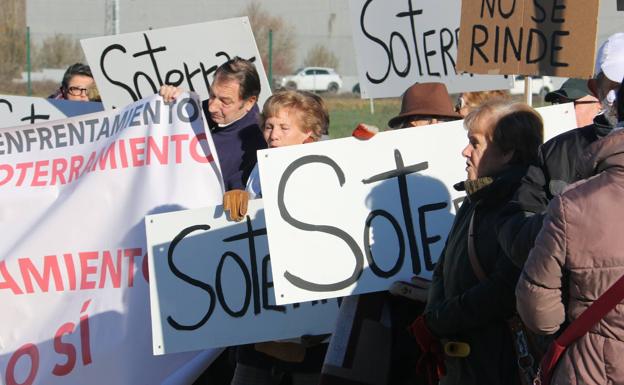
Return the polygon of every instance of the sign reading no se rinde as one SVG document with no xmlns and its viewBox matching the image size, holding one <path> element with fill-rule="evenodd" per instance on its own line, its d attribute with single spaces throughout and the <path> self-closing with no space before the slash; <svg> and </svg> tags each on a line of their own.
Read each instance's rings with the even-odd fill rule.
<svg viewBox="0 0 624 385">
<path fill-rule="evenodd" d="M 441 252 L 455 215 L 455 207 L 464 197 L 451 186 L 466 178 L 465 160 L 460 153 L 467 143 L 466 132 L 460 120 L 436 125 L 380 133 L 368 141 L 361 141 L 351 138 L 260 151 L 258 157 L 277 304 L 308 301 L 385 290 L 396 280 L 408 280 L 414 275 L 429 277 Z M 547 138 L 577 126 L 572 104 L 538 108 L 544 120 Z"/>
<path fill-rule="evenodd" d="M 81 44 L 94 76 L 104 104 L 107 109 L 124 106 L 158 91 L 161 85 L 168 84 L 181 87 L 186 90 L 195 91 L 203 100 L 208 98 L 208 91 L 214 72 L 218 66 L 235 56 L 253 61 L 260 76 L 261 85 L 260 106 L 270 94 L 270 88 L 247 16 L 210 22 L 81 40 Z"/>
<path fill-rule="evenodd" d="M 459 36 L 461 0 L 393 0 L 349 0 L 354 44 L 362 98 L 399 97 L 407 88 L 416 82 L 444 82 L 450 92 L 460 92 L 511 88 L 512 79 L 502 76 L 473 75 L 456 73 L 457 51 Z"/>
<path fill-rule="evenodd" d="M 145 220 L 148 244 L 153 341 L 154 355 L 299 337 L 303 335 L 315 335 L 332 333 L 339 308 L 336 300 L 281 306 L 275 304 L 262 200 L 249 201 L 249 208 L 246 218 L 239 223 L 226 220 L 221 206 L 212 207 L 147 216 Z"/>
<path fill-rule="evenodd" d="M 462 2 L 461 33 L 458 55 L 458 70 L 475 73 L 495 74 L 548 75 L 566 77 L 589 78 L 593 75 L 598 18 L 599 0 L 475 0 Z"/>
</svg>

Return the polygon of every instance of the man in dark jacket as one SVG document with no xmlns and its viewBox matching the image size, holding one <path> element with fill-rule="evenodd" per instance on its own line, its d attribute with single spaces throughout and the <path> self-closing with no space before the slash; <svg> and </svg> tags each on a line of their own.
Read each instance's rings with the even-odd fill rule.
<svg viewBox="0 0 624 385">
<path fill-rule="evenodd" d="M 617 121 L 613 105 L 615 98 L 615 91 L 624 77 L 624 33 L 615 33 L 599 49 L 596 60 L 595 77 L 588 82 L 589 88 L 602 104 L 602 113 L 594 118 L 593 124 L 572 130 L 557 136 L 541 146 L 537 165 L 530 167 L 513 199 L 503 210 L 498 225 L 498 238 L 503 248 L 517 266 L 522 267 L 540 229 L 548 202 L 555 196 L 559 195 L 568 185 L 580 179 L 577 169 L 580 157 L 589 144 L 607 135 Z"/>
<path fill-rule="evenodd" d="M 494 231 L 499 210 L 512 196 L 529 164 L 535 162 L 538 147 L 543 139 L 543 126 L 539 114 L 525 104 L 494 101 L 486 104 L 469 114 L 464 122 L 468 130 L 469 143 L 461 154 L 466 158 L 468 180 L 458 184 L 456 188 L 466 191 L 467 197 L 458 212 L 435 270 L 429 291 L 425 313 L 412 324 L 411 330 L 422 351 L 437 358 L 438 375 L 443 374 L 439 384 L 452 385 L 516 384 L 519 379 L 513 340 L 506 321 L 514 314 L 515 306 L 514 288 L 521 271 L 511 263 L 497 242 Z M 443 356 L 439 353 L 450 340 L 470 347 L 469 354 L 447 354 Z"/>
<path fill-rule="evenodd" d="M 210 89 L 209 99 L 202 103 L 215 146 L 224 181 L 224 191 L 237 190 L 244 190 L 249 176 L 257 161 L 256 151 L 267 147 L 266 143 L 258 126 L 259 110 L 257 103 L 261 88 L 258 74 L 252 62 L 236 57 L 217 67 Z M 160 94 L 166 102 L 172 101 L 183 91 L 179 88 L 165 85 L 160 89 Z"/>
</svg>

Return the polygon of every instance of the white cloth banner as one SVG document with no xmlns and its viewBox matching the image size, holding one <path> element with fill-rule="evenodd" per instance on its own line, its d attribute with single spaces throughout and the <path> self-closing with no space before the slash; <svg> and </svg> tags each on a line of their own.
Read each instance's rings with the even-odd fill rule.
<svg viewBox="0 0 624 385">
<path fill-rule="evenodd" d="M 464 194 L 453 189 L 453 184 L 466 179 L 465 160 L 460 153 L 469 141 L 461 120 L 435 125 L 380 133 L 366 142 L 351 138 L 259 151 L 258 157 L 273 275 L 276 304 L 285 304 L 386 290 L 395 280 L 408 280 L 414 275 L 429 277 L 440 254 L 453 221 L 457 205 L 462 201 Z M 572 104 L 538 108 L 543 117 L 547 138 L 575 127 L 576 122 Z"/>
<path fill-rule="evenodd" d="M 50 120 L 55 120 L 102 111 L 103 107 L 102 103 L 96 102 L 88 102 L 48 99 L 37 97 L 33 97 L 6 95 L 0 95 L 0 128 L 34 124 Z"/>
<path fill-rule="evenodd" d="M 3 305 L 0 339 L 0 384 L 33 384 L 128 384 L 187 383 L 212 361 L 218 351 L 157 357 L 152 356 L 144 215 L 220 203 L 222 195 L 220 174 L 211 154 L 212 143 L 204 128 L 198 97 L 186 94 L 168 106 L 157 96 L 141 100 L 122 109 L 22 127 L 0 130 L 0 278 L 0 301 Z M 190 374 L 183 369 L 187 363 L 195 373 Z"/>
<path fill-rule="evenodd" d="M 247 216 L 240 222 L 228 221 L 220 206 L 146 216 L 146 229 L 148 246 L 154 354 L 159 354 L 294 338 L 309 335 L 329 334 L 334 330 L 339 306 L 335 300 L 276 307 L 274 296 L 262 199 L 249 201 Z"/>
</svg>

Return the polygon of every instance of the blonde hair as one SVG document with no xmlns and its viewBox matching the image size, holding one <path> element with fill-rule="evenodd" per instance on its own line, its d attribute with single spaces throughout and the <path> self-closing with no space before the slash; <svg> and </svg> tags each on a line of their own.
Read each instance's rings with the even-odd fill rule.
<svg viewBox="0 0 624 385">
<path fill-rule="evenodd" d="M 512 102 L 501 100 L 494 100 L 485 103 L 468 114 L 464 120 L 464 125 L 466 129 L 480 125 L 486 128 L 485 135 L 488 141 L 497 147 L 505 154 L 513 151 L 513 156 L 509 163 L 525 165 L 534 164 L 537 160 L 538 148 L 543 142 L 543 120 L 536 110 L 524 103 Z"/>
<path fill-rule="evenodd" d="M 494 90 L 490 91 L 466 92 L 461 94 L 461 98 L 463 99 L 464 103 L 463 107 L 467 108 L 469 112 L 475 109 L 481 105 L 489 101 L 495 100 L 499 100 L 506 101 L 510 100 L 510 96 L 507 90 Z"/>
<path fill-rule="evenodd" d="M 317 95 L 306 91 L 290 90 L 281 90 L 274 93 L 264 104 L 260 119 L 260 126 L 263 130 L 267 119 L 277 116 L 278 112 L 283 109 L 291 109 L 297 111 L 300 120 L 301 126 L 305 133 L 311 133 L 312 138 L 316 141 L 320 139 L 322 135 L 328 131 L 329 125 L 329 114 L 326 106 L 323 100 Z"/>
</svg>

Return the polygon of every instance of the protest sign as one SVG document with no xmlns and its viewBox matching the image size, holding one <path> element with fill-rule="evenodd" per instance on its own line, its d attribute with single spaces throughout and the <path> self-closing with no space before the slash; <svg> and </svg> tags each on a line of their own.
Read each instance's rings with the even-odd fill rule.
<svg viewBox="0 0 624 385">
<path fill-rule="evenodd" d="M 260 106 L 270 94 L 270 88 L 260 56 L 247 17 L 242 17 L 210 22 L 80 40 L 106 109 L 122 107 L 139 99 L 158 92 L 161 85 L 168 84 L 198 93 L 201 99 L 208 99 L 209 88 L 215 69 L 224 62 L 236 56 L 253 61 L 260 76 L 261 85 Z"/>
<path fill-rule="evenodd" d="M 316 335 L 332 333 L 339 308 L 336 300 L 297 304 L 293 306 L 276 306 L 274 297 L 262 200 L 251 200 L 246 218 L 238 223 L 227 220 L 220 206 L 147 216 L 145 220 L 148 246 L 154 354 L 161 354 L 266 341 L 296 338 L 305 335 Z"/>
<path fill-rule="evenodd" d="M 56 120 L 101 111 L 103 110 L 102 104 L 95 102 L 83 102 L 64 100 L 47 99 L 36 97 L 31 97 L 7 95 L 0 95 L 0 128 L 32 124 L 50 120 Z"/>
<path fill-rule="evenodd" d="M 91 384 L 160 384 L 179 377 L 188 363 L 196 371 L 205 368 L 219 351 L 211 350 L 201 354 L 183 354 L 160 357 L 152 356 L 148 297 L 149 291 L 144 216 L 148 214 L 217 204 L 223 196 L 219 173 L 212 156 L 212 139 L 204 130 L 198 98 L 186 94 L 168 106 L 156 95 L 118 110 L 0 130 L 0 300 L 3 305 L 0 351 L 0 376 L 4 384 Z"/>
<path fill-rule="evenodd" d="M 473 91 L 511 88 L 512 83 L 511 78 L 497 76 L 458 74 L 455 70 L 460 21 L 461 0 L 451 0 L 428 1 L 420 0 L 396 1 L 374 0 L 349 0 L 354 45 L 356 52 L 362 98 L 398 97 L 415 82 L 444 82 L 451 93 L 456 92 Z"/>
<path fill-rule="evenodd" d="M 462 5 L 461 28 L 462 32 L 459 45 L 457 69 L 462 71 L 485 74 L 505 74 L 546 75 L 566 77 L 589 78 L 593 76 L 598 18 L 599 0 L 574 1 L 568 0 L 480 0 L 476 1 L 464 1 Z"/>
<path fill-rule="evenodd" d="M 277 304 L 315 300 L 385 290 L 395 281 L 416 275 L 430 277 L 454 218 L 455 209 L 463 199 L 463 194 L 453 190 L 453 184 L 466 179 L 465 160 L 460 153 L 469 140 L 460 120 L 437 125 L 384 132 L 367 141 L 350 138 L 260 151 L 258 157 L 269 243 L 271 252 L 274 286 Z M 576 123 L 572 104 L 540 108 L 549 136 L 574 128 Z M 310 247 L 299 248 L 302 243 Z"/>
</svg>

